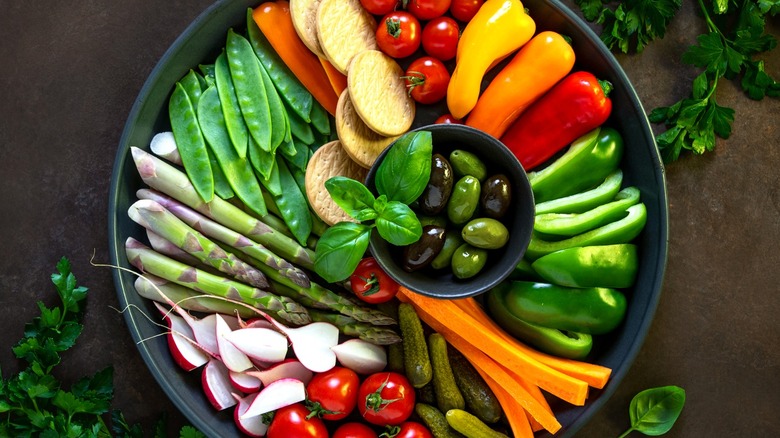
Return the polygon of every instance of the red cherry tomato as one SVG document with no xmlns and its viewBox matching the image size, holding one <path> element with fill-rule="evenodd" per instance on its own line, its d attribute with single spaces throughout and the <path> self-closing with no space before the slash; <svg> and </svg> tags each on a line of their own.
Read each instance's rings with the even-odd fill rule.
<svg viewBox="0 0 780 438">
<path fill-rule="evenodd" d="M 429 20 L 444 15 L 450 7 L 451 1 L 453 0 L 409 0 L 406 7 L 407 11 L 411 13 L 420 20 Z"/>
<path fill-rule="evenodd" d="M 376 432 L 368 426 L 361 423 L 352 422 L 350 423 L 346 423 L 339 427 L 333 434 L 332 438 L 377 438 Z"/>
<path fill-rule="evenodd" d="M 360 383 L 358 375 L 353 371 L 347 368 L 337 366 L 328 371 L 315 374 L 306 387 L 311 412 L 325 420 L 341 420 L 348 416 L 355 408 L 357 401 L 358 391 Z"/>
<path fill-rule="evenodd" d="M 454 117 L 452 114 L 447 113 L 447 114 L 442 115 L 437 118 L 434 123 L 437 124 L 463 124 L 463 121 Z"/>
<path fill-rule="evenodd" d="M 306 418 L 311 413 L 303 404 L 297 403 L 277 410 L 269 427 L 267 433 L 267 438 L 288 438 L 292 437 L 301 438 L 328 438 L 328 432 L 323 421 L 316 417 Z"/>
<path fill-rule="evenodd" d="M 395 296 L 399 287 L 398 283 L 385 273 L 373 257 L 368 257 L 361 260 L 353 273 L 350 277 L 350 283 L 352 291 L 363 301 L 372 304 L 376 304 L 389 301 Z"/>
<path fill-rule="evenodd" d="M 370 13 L 376 15 L 384 15 L 394 11 L 401 1 L 398 0 L 359 0 L 364 9 Z"/>
<path fill-rule="evenodd" d="M 411 95 L 414 100 L 423 104 L 429 104 L 437 102 L 443 99 L 446 95 L 448 86 L 450 79 L 450 75 L 443 63 L 437 59 L 429 56 L 416 59 L 410 64 L 405 73 L 406 86 L 411 89 Z"/>
<path fill-rule="evenodd" d="M 450 7 L 450 12 L 453 17 L 463 22 L 468 22 L 472 19 L 484 2 L 484 0 L 452 0 L 452 3 Z"/>
<path fill-rule="evenodd" d="M 394 58 L 403 58 L 411 55 L 419 48 L 421 41 L 421 27 L 417 18 L 407 12 L 401 11 L 396 11 L 388 14 L 383 17 L 377 29 L 376 33 L 377 43 L 381 51 Z"/>
<path fill-rule="evenodd" d="M 433 438 L 433 436 L 429 429 L 421 423 L 408 421 L 401 424 L 398 429 L 392 428 L 391 435 L 394 438 Z"/>
<path fill-rule="evenodd" d="M 430 21 L 424 26 L 422 34 L 422 47 L 427 54 L 436 58 L 442 61 L 447 61 L 454 58 L 456 55 L 459 36 L 459 27 L 456 21 L 448 17 L 438 17 Z"/>
<path fill-rule="evenodd" d="M 372 424 L 381 426 L 398 425 L 407 420 L 413 411 L 415 403 L 415 391 L 411 384 L 404 375 L 393 372 L 380 372 L 367 377 L 360 386 L 358 400 L 358 410 L 365 420 Z"/>
</svg>

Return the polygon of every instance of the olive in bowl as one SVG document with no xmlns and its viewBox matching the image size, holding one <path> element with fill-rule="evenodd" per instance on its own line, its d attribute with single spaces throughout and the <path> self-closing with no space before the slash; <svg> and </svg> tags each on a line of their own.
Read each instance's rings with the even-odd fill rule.
<svg viewBox="0 0 780 438">
<path fill-rule="evenodd" d="M 436 298 L 451 299 L 475 296 L 487 291 L 508 277 L 522 258 L 530 240 L 534 217 L 534 199 L 526 173 L 514 155 L 497 139 L 471 127 L 453 124 L 420 126 L 416 131 L 430 131 L 433 145 L 432 165 L 429 186 L 411 206 L 423 225 L 423 235 L 417 243 L 404 247 L 391 245 L 376 233 L 371 233 L 370 250 L 381 267 L 400 284 L 418 293 Z M 380 155 L 367 175 L 366 186 L 376 193 L 376 173 L 392 145 Z"/>
</svg>

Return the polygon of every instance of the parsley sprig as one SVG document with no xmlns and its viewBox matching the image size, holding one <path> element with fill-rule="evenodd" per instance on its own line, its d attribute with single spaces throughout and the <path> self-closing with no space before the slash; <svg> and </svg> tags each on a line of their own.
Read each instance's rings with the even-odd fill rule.
<svg viewBox="0 0 780 438">
<path fill-rule="evenodd" d="M 697 44 L 690 46 L 681 60 L 703 70 L 693 82 L 691 94 L 670 106 L 653 109 L 648 117 L 652 123 L 664 123 L 666 130 L 655 138 L 665 162 L 676 161 L 684 149 L 699 155 L 714 150 L 717 137 L 726 139 L 730 136 L 735 113 L 733 109 L 718 104 L 716 100 L 717 86 L 722 79 L 737 80 L 748 97 L 755 100 L 780 96 L 780 83 L 765 72 L 763 62 L 755 56 L 775 48 L 778 40 L 765 32 L 766 18 L 780 12 L 780 0 L 712 0 L 706 4 L 704 0 L 698 0 L 708 31 L 697 38 Z M 663 37 L 670 22 L 679 9 L 681 0 L 626 0 L 613 9 L 601 0 L 575 0 L 582 10 L 585 18 L 603 25 L 601 39 L 612 50 L 619 49 L 624 52 L 640 52 L 651 40 Z"/>
<path fill-rule="evenodd" d="M 33 436 L 46 438 L 65 437 L 141 437 L 145 435 L 139 425 L 128 425 L 120 411 L 110 409 L 113 396 L 113 368 L 109 366 L 91 376 L 80 379 L 66 390 L 51 372 L 61 361 L 61 353 L 73 347 L 83 328 L 82 321 L 88 288 L 78 285 L 68 259 L 63 257 L 56 265 L 57 272 L 50 276 L 61 302 L 60 306 L 48 307 L 41 301 L 36 302 L 41 314 L 25 325 L 24 336 L 12 349 L 16 357 L 28 365 L 18 373 L 5 380 L 0 372 L 0 436 L 28 437 Z M 194 428 L 187 426 L 181 430 L 181 437 L 195 438 L 204 436 Z M 102 416 L 110 412 L 111 428 L 104 421 Z M 164 432 L 159 425 L 155 436 L 164 437 Z"/>
</svg>

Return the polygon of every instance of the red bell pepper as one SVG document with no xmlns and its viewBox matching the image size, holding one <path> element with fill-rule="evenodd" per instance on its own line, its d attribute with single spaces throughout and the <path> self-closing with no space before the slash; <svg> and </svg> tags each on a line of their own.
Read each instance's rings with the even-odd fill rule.
<svg viewBox="0 0 780 438">
<path fill-rule="evenodd" d="M 611 113 L 612 103 L 608 96 L 613 86 L 607 81 L 600 81 L 592 73 L 580 71 L 568 75 L 523 113 L 508 129 L 500 139 L 515 155 L 527 171 L 543 163 L 563 148 L 578 138 L 603 124 Z"/>
</svg>

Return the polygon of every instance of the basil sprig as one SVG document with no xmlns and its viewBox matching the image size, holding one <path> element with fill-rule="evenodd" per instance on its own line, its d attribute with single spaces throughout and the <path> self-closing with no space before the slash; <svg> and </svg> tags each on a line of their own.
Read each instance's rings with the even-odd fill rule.
<svg viewBox="0 0 780 438">
<path fill-rule="evenodd" d="M 634 431 L 650 436 L 658 436 L 664 434 L 670 430 L 678 418 L 684 406 L 686 397 L 685 390 L 677 386 L 665 386 L 645 390 L 639 393 L 632 399 L 629 409 L 631 427 L 617 438 L 622 438 Z"/>
<path fill-rule="evenodd" d="M 377 169 L 375 181 L 377 192 L 377 197 L 361 182 L 345 177 L 334 177 L 325 182 L 325 186 L 334 202 L 359 223 L 339 222 L 328 229 L 319 239 L 315 253 L 314 270 L 327 281 L 335 282 L 347 279 L 355 269 L 368 248 L 371 232 L 375 228 L 381 237 L 393 245 L 404 246 L 416 242 L 422 236 L 422 224 L 408 205 L 420 196 L 428 183 L 430 176 L 432 153 L 432 137 L 429 131 L 418 131 L 405 134 L 395 142 Z"/>
</svg>

